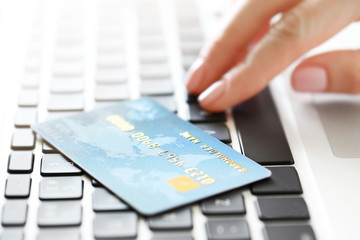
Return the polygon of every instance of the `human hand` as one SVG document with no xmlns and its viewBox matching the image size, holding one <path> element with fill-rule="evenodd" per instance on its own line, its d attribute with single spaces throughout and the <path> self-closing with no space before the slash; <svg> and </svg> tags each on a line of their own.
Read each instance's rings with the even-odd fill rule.
<svg viewBox="0 0 360 240">
<path fill-rule="evenodd" d="M 190 93 L 200 94 L 199 101 L 202 107 L 209 111 L 222 111 L 250 98 L 266 87 L 270 80 L 287 67 L 291 63 L 310 49 L 323 42 L 354 21 L 360 20 L 360 0 L 246 0 L 239 1 L 225 28 L 215 40 L 202 50 L 198 59 L 191 68 L 187 77 L 187 88 Z M 347 50 L 326 53 L 311 57 L 305 60 L 297 66 L 292 75 L 292 85 L 295 91 L 314 92 L 329 92 L 360 93 L 360 50 Z M 269 28 L 270 19 L 279 12 L 283 12 L 282 19 Z"/>
</svg>

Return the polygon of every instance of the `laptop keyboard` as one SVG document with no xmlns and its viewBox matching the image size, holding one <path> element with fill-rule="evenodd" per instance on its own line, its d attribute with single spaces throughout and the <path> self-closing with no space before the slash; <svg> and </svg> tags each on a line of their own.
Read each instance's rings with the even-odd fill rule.
<svg viewBox="0 0 360 240">
<path fill-rule="evenodd" d="M 4 198 L 1 214 L 2 229 L 1 234 L 3 240 L 38 239 L 68 240 L 91 239 L 172 239 L 179 240 L 202 239 L 265 239 L 269 240 L 290 239 L 316 239 L 310 223 L 310 216 L 297 171 L 292 165 L 294 161 L 268 88 L 254 98 L 228 112 L 218 113 L 208 113 L 201 109 L 194 96 L 186 94 L 183 84 L 183 75 L 196 58 L 205 38 L 197 2 L 188 0 L 159 1 L 153 0 L 130 1 L 122 0 L 117 1 L 105 0 L 101 1 L 47 1 L 35 9 L 33 24 L 30 33 L 22 83 L 13 124 L 13 131 L 7 169 L 7 179 L 5 183 Z M 50 146 L 37 137 L 29 126 L 38 121 L 60 117 L 141 96 L 150 97 L 220 140 L 232 146 L 246 155 L 272 170 L 272 175 L 270 179 L 208 199 L 196 204 L 153 217 L 141 216 Z M 54 40 L 52 50 L 48 52 L 45 43 Z M 43 55 L 50 55 L 52 64 L 45 63 Z M 57 16 L 49 16 L 46 9 L 51 9 Z M 47 32 L 51 28 L 54 35 L 49 40 Z M 55 24 L 46 27 L 49 17 Z M 236 135 L 228 129 L 236 129 Z"/>
</svg>

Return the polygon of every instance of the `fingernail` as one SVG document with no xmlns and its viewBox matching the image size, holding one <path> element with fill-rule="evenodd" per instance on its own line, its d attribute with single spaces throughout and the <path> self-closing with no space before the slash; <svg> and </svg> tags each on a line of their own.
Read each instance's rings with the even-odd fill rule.
<svg viewBox="0 0 360 240">
<path fill-rule="evenodd" d="M 294 90 L 302 92 L 323 92 L 326 90 L 328 82 L 326 70 L 324 68 L 315 66 L 310 66 L 301 68 L 295 70 L 293 74 L 293 86 Z"/>
<path fill-rule="evenodd" d="M 202 105 L 209 105 L 213 103 L 222 96 L 226 89 L 226 83 L 224 80 L 220 80 L 214 83 L 202 93 L 201 94 L 198 98 Z"/>
<path fill-rule="evenodd" d="M 203 66 L 203 59 L 199 58 L 192 64 L 192 65 L 189 70 L 188 74 L 186 78 L 186 85 L 187 89 L 191 92 L 195 92 L 197 88 L 200 84 L 205 74 L 205 70 Z"/>
</svg>

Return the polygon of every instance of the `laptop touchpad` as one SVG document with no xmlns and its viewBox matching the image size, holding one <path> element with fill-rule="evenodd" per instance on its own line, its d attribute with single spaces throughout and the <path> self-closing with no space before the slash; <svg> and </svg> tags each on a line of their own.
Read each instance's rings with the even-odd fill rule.
<svg viewBox="0 0 360 240">
<path fill-rule="evenodd" d="M 346 96 L 342 95 L 329 99 L 330 96 L 325 97 L 316 97 L 314 102 L 327 136 L 334 155 L 337 157 L 348 158 L 353 158 L 360 157 L 360 98 L 357 96 Z"/>
</svg>

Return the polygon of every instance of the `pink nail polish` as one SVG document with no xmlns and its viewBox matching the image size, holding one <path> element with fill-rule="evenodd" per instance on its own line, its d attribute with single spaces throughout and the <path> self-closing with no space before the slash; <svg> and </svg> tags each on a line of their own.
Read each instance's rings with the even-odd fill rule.
<svg viewBox="0 0 360 240">
<path fill-rule="evenodd" d="M 196 92 L 197 89 L 203 79 L 205 74 L 205 70 L 203 66 L 203 59 L 199 58 L 192 64 L 192 65 L 190 68 L 186 77 L 186 85 L 187 89 L 191 92 Z"/>
<path fill-rule="evenodd" d="M 324 68 L 315 66 L 310 66 L 301 68 L 295 70 L 293 74 L 293 86 L 294 90 L 302 92 L 323 92 L 326 90 L 328 82 L 326 70 Z"/>
<path fill-rule="evenodd" d="M 226 83 L 224 80 L 220 80 L 214 83 L 201 94 L 198 99 L 203 105 L 209 105 L 213 103 L 218 99 L 225 93 L 226 87 Z"/>
</svg>

